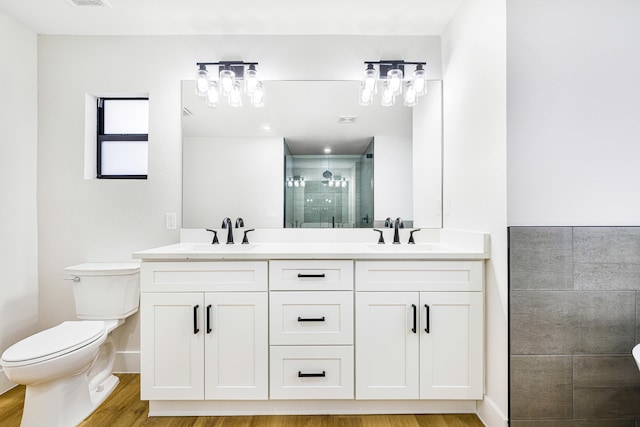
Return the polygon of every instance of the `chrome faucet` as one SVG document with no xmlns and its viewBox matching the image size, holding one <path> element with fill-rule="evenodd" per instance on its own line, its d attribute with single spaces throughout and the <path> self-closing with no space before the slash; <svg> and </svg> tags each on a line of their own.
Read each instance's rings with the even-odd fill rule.
<svg viewBox="0 0 640 427">
<path fill-rule="evenodd" d="M 237 217 L 235 224 L 235 228 L 237 228 L 244 227 L 244 222 L 242 218 L 240 216 L 238 219 Z"/>
<path fill-rule="evenodd" d="M 390 216 L 385 219 L 384 226 L 386 228 L 393 228 L 393 222 Z"/>
<path fill-rule="evenodd" d="M 231 219 L 227 217 L 223 219 L 222 224 L 222 228 L 228 230 L 227 240 L 226 243 L 229 244 L 234 244 L 233 235 L 233 228 Z"/>
<path fill-rule="evenodd" d="M 394 237 L 393 244 L 400 244 L 399 230 L 400 228 L 404 228 L 404 224 L 402 218 L 398 217 L 394 222 Z"/>
</svg>

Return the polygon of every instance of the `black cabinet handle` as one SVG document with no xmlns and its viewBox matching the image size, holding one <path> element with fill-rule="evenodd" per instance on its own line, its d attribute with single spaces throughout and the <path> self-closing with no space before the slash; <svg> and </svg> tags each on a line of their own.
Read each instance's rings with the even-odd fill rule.
<svg viewBox="0 0 640 427">
<path fill-rule="evenodd" d="M 426 314 L 426 324 L 425 331 L 426 333 L 430 333 L 430 309 L 429 305 L 425 304 Z"/>
<path fill-rule="evenodd" d="M 322 318 L 306 318 L 298 317 L 297 321 L 300 322 L 324 322 L 325 320 L 325 316 L 320 317 Z"/>
<path fill-rule="evenodd" d="M 199 332 L 198 325 L 198 313 L 199 305 L 195 305 L 193 308 L 193 324 L 194 330 L 193 328 L 194 334 L 196 334 Z"/>
<path fill-rule="evenodd" d="M 206 324 L 207 334 L 210 334 L 212 331 L 211 325 L 211 321 L 210 317 L 211 315 L 211 311 L 212 305 L 211 304 L 206 307 Z"/>
<path fill-rule="evenodd" d="M 325 276 L 325 274 L 324 273 L 316 274 L 310 274 L 298 273 L 297 277 L 300 278 L 324 278 Z"/>
<path fill-rule="evenodd" d="M 412 329 L 411 329 L 413 333 L 417 333 L 417 306 L 414 304 L 412 304 L 413 316 L 413 325 Z"/>
<path fill-rule="evenodd" d="M 321 372 L 323 373 L 303 373 L 300 371 L 298 371 L 298 376 L 299 378 L 308 377 L 326 377 L 326 372 L 324 371 Z"/>
</svg>

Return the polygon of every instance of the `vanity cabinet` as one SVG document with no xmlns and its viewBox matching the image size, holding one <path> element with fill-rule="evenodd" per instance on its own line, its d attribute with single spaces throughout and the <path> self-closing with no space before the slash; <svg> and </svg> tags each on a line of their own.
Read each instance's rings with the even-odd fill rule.
<svg viewBox="0 0 640 427">
<path fill-rule="evenodd" d="M 353 298 L 353 260 L 276 260 L 270 262 L 270 398 L 274 400 L 281 399 L 301 400 L 308 399 L 354 399 Z"/>
<path fill-rule="evenodd" d="M 356 387 L 356 399 L 483 399 L 483 295 L 482 290 L 483 262 L 411 261 L 388 261 L 370 262 L 356 262 Z"/>
<path fill-rule="evenodd" d="M 268 321 L 267 262 L 204 262 L 200 263 L 164 262 L 142 264 L 141 279 L 141 399 L 154 400 L 263 400 L 268 398 Z"/>
</svg>

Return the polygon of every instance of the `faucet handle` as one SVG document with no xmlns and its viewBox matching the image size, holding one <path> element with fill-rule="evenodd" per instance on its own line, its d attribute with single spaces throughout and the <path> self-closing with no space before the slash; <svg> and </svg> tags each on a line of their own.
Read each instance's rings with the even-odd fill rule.
<svg viewBox="0 0 640 427">
<path fill-rule="evenodd" d="M 244 230 L 244 234 L 242 242 L 242 244 L 249 244 L 249 241 L 247 235 L 248 232 L 255 231 L 255 229 L 246 229 L 248 230 Z"/>
<path fill-rule="evenodd" d="M 212 229 L 206 229 L 206 231 L 213 232 L 213 239 L 211 244 L 219 244 L 218 238 L 217 235 L 217 231 Z"/>
<path fill-rule="evenodd" d="M 422 230 L 419 228 L 410 231 L 410 237 L 408 243 L 409 244 L 415 244 L 415 239 L 414 241 L 413 233 Z"/>
<path fill-rule="evenodd" d="M 385 244 L 384 238 L 383 235 L 383 230 L 375 229 L 372 230 L 380 233 L 378 244 Z"/>
</svg>

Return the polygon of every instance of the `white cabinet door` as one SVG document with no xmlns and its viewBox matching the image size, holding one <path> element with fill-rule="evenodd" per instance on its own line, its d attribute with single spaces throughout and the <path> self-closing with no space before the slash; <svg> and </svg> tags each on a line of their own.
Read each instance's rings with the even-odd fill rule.
<svg viewBox="0 0 640 427">
<path fill-rule="evenodd" d="M 205 399 L 244 400 L 266 400 L 268 396 L 268 333 L 267 292 L 230 292 L 228 293 L 206 293 L 204 306 L 205 360 L 205 380 L 206 386 Z"/>
<path fill-rule="evenodd" d="M 482 292 L 421 292 L 420 297 L 420 399 L 482 399 L 483 391 L 483 332 Z"/>
<path fill-rule="evenodd" d="M 203 314 L 203 293 L 141 293 L 141 397 L 144 400 L 164 399 L 175 400 L 200 400 L 204 398 L 204 332 L 201 326 L 201 321 Z"/>
<path fill-rule="evenodd" d="M 358 292 L 356 296 L 356 399 L 419 399 L 419 373 L 418 368 L 419 334 L 417 329 L 419 296 L 417 292 Z"/>
</svg>

